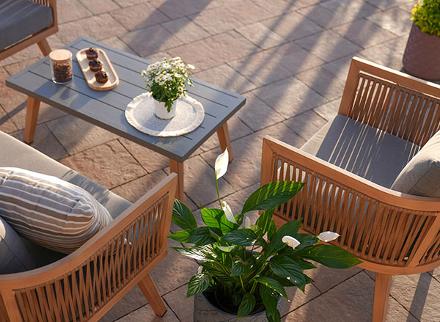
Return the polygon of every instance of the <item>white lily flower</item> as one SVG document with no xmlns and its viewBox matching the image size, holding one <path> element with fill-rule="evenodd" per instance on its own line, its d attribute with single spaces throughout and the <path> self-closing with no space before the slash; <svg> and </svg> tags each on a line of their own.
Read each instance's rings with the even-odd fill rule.
<svg viewBox="0 0 440 322">
<path fill-rule="evenodd" d="M 329 231 L 324 231 L 326 232 L 322 232 L 316 237 L 320 240 L 324 242 L 329 242 L 334 240 L 338 238 L 340 235 L 337 233 Z"/>
<path fill-rule="evenodd" d="M 226 148 L 225 151 L 217 157 L 216 161 L 215 162 L 215 170 L 216 178 L 217 180 L 221 178 L 227 171 L 229 160 L 229 156 L 228 151 Z"/>
<path fill-rule="evenodd" d="M 248 216 L 244 218 L 243 224 L 244 228 L 250 228 L 252 226 L 252 222 L 251 220 Z"/>
<path fill-rule="evenodd" d="M 225 215 L 229 222 L 236 223 L 236 220 L 231 209 L 231 208 L 227 202 L 223 201 L 221 201 L 222 210 L 224 211 Z"/>
<path fill-rule="evenodd" d="M 294 249 L 300 245 L 300 242 L 296 239 L 293 237 L 287 235 L 282 237 L 282 242 L 284 243 L 293 249 Z"/>
</svg>

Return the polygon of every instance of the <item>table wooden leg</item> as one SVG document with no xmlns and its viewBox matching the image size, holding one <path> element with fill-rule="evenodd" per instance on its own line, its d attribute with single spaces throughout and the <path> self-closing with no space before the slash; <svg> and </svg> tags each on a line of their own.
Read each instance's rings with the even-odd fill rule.
<svg viewBox="0 0 440 322">
<path fill-rule="evenodd" d="M 228 149 L 229 159 L 230 163 L 233 159 L 233 155 L 232 148 L 230 140 L 228 126 L 226 122 L 217 130 L 218 140 L 219 138 L 220 145 L 222 152 L 227 148 Z"/>
<path fill-rule="evenodd" d="M 177 173 L 178 177 L 178 184 L 176 194 L 176 198 L 182 201 L 184 201 L 184 166 L 183 162 L 181 162 L 174 160 L 170 160 L 170 168 L 171 172 Z"/>
<path fill-rule="evenodd" d="M 40 101 L 37 99 L 32 97 L 28 97 L 27 102 L 27 106 L 25 123 L 24 136 L 24 142 L 30 145 L 33 141 L 37 123 L 39 110 L 40 106 Z"/>
</svg>

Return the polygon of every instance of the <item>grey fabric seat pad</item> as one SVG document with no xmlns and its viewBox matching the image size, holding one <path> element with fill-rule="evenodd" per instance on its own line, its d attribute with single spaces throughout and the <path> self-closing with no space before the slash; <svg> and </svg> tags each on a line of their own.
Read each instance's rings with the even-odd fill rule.
<svg viewBox="0 0 440 322">
<path fill-rule="evenodd" d="M 94 196 L 109 212 L 114 219 L 132 204 L 131 203 L 85 177 L 56 161 L 31 147 L 19 141 L 11 136 L 0 131 L 0 166 L 5 167 L 17 167 L 57 177 L 63 179 L 83 188 Z M 46 249 L 29 242 L 29 247 L 35 247 L 34 250 L 42 256 L 37 266 L 41 266 L 57 260 L 64 255 Z"/>
<path fill-rule="evenodd" d="M 416 153 L 420 150 L 420 146 L 399 138 L 377 129 L 356 121 L 346 116 L 338 115 L 332 119 L 305 144 L 301 149 L 317 157 L 384 187 L 390 188 L 396 178 L 400 172 Z"/>
<path fill-rule="evenodd" d="M 51 8 L 34 3 L 28 0 L 0 0 L 0 50 L 4 49 L 52 25 L 53 21 L 52 12 Z"/>
</svg>

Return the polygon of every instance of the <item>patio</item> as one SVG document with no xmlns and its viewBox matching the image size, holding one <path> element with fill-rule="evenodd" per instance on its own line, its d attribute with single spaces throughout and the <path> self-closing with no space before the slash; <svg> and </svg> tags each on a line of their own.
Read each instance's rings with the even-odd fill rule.
<svg viewBox="0 0 440 322">
<path fill-rule="evenodd" d="M 411 25 L 409 14 L 412 3 L 406 0 L 162 0 L 58 0 L 60 25 L 58 35 L 48 38 L 52 48 L 61 47 L 81 36 L 88 36 L 112 46 L 153 60 L 167 56 L 180 56 L 187 62 L 196 66 L 195 77 L 243 94 L 248 103 L 228 122 L 235 158 L 220 185 L 221 195 L 237 210 L 242 199 L 258 186 L 262 137 L 269 135 L 297 147 L 301 146 L 337 112 L 351 57 L 358 56 L 400 71 L 403 52 Z M 33 147 L 101 184 L 130 201 L 135 201 L 169 173 L 167 159 L 132 142 L 43 104 Z M 370 321 L 375 276 L 359 269 L 335 270 L 320 268 L 313 273 L 314 282 L 303 292 L 292 290 L 292 302 L 282 304 L 282 313 L 286 321 Z M 389 305 L 388 321 L 440 321 L 440 269 L 433 272 L 394 278 Z M 196 269 L 196 264 L 170 250 L 167 259 L 155 268 L 152 274 L 169 309 L 163 321 L 192 321 L 193 298 L 186 298 L 186 282 Z M 25 96 L 5 86 L 4 80 L 42 57 L 35 45 L 0 62 L 0 130 L 22 139 L 25 120 Z M 185 193 L 188 203 L 195 209 L 210 205 L 215 200 L 214 161 L 220 151 L 215 134 L 185 164 Z M 136 288 L 108 313 L 102 321 L 161 321 L 155 316 L 139 290 Z"/>
</svg>

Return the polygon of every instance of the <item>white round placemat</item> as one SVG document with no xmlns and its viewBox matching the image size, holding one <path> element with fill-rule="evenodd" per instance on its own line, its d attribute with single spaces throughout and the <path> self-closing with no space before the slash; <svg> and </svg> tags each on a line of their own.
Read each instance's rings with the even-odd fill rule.
<svg viewBox="0 0 440 322">
<path fill-rule="evenodd" d="M 137 129 L 142 132 L 153 136 L 164 137 L 173 137 L 186 134 L 194 130 L 203 122 L 204 116 L 204 110 L 202 104 L 196 100 L 188 96 L 185 96 L 177 100 L 176 107 L 176 114 L 172 119 L 166 120 L 161 119 L 155 116 L 154 111 L 154 99 L 152 98 L 150 93 L 145 93 L 136 97 L 128 104 L 125 112 L 125 116 L 128 122 Z"/>
</svg>

